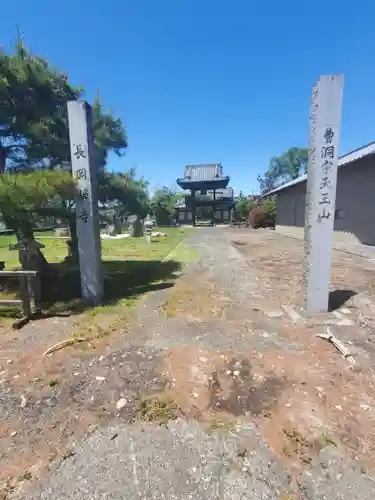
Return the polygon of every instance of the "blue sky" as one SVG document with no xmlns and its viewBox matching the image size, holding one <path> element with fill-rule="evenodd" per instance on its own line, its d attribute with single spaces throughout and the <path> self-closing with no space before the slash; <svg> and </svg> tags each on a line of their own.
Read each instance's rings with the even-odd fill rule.
<svg viewBox="0 0 375 500">
<path fill-rule="evenodd" d="M 154 185 L 172 185 L 187 163 L 222 162 L 235 190 L 257 191 L 256 175 L 266 170 L 270 157 L 280 154 L 292 146 L 307 145 L 310 89 L 318 74 L 345 73 L 341 149 L 342 154 L 375 139 L 375 68 L 373 64 L 375 49 L 375 2 L 368 0 L 356 3 L 339 1 L 275 0 L 157 0 L 66 0 L 62 3 L 44 0 L 2 0 L 0 42 L 6 50 L 14 40 L 18 24 L 24 35 L 25 43 L 67 73 L 72 83 L 84 85 L 89 103 L 99 88 L 105 104 L 110 105 L 126 124 L 130 146 L 124 158 L 110 158 L 110 168 L 125 169 L 134 165 Z"/>
</svg>

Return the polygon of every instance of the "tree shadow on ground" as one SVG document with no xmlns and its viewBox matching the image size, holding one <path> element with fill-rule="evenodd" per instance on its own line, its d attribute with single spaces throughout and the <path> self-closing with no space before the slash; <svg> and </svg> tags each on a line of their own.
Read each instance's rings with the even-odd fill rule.
<svg viewBox="0 0 375 500">
<path fill-rule="evenodd" d="M 340 290 L 335 290 L 330 292 L 329 294 L 329 298 L 328 311 L 331 312 L 341 307 L 353 296 L 357 294 L 358 293 L 352 290 L 342 289 L 338 289 Z"/>
<path fill-rule="evenodd" d="M 164 281 L 174 279 L 181 266 L 179 262 L 171 260 L 162 262 L 158 260 L 149 261 L 133 260 L 126 261 L 122 260 L 102 261 L 104 284 L 104 305 L 115 305 L 120 299 L 131 299 L 148 292 L 173 286 L 173 284 Z M 42 309 L 51 315 L 69 312 L 73 314 L 82 312 L 89 307 L 83 301 L 81 297 L 81 285 L 79 268 L 63 262 L 53 266 L 56 273 L 53 277 L 43 279 L 42 288 Z M 2 282 L 2 290 L 19 294 L 19 282 L 13 278 Z"/>
</svg>

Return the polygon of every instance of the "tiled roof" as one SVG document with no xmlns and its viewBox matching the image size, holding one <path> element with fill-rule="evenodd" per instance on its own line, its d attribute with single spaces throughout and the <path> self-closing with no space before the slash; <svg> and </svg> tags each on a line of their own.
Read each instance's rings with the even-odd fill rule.
<svg viewBox="0 0 375 500">
<path fill-rule="evenodd" d="M 338 161 L 338 167 L 342 167 L 362 158 L 368 156 L 375 154 L 375 141 L 362 147 L 356 149 L 340 157 Z M 305 174 L 295 179 L 294 179 L 265 194 L 265 197 L 269 195 L 274 194 L 294 185 L 298 184 L 307 180 L 307 174 Z"/>
<path fill-rule="evenodd" d="M 223 170 L 222 165 L 218 164 L 203 164 L 199 165 L 185 165 L 184 178 L 188 180 L 197 182 L 214 180 L 223 177 Z"/>
</svg>

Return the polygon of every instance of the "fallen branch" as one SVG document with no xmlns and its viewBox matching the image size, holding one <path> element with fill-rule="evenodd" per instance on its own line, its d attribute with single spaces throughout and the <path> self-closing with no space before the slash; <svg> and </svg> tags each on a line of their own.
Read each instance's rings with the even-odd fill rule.
<svg viewBox="0 0 375 500">
<path fill-rule="evenodd" d="M 338 339 L 330 332 L 328 328 L 327 327 L 327 331 L 330 333 L 324 334 L 316 334 L 316 337 L 321 338 L 330 342 L 331 342 L 342 355 L 351 365 L 355 365 L 355 361 L 354 358 L 349 351 L 342 343 L 339 339 Z"/>
<path fill-rule="evenodd" d="M 87 341 L 87 339 L 83 337 L 79 337 L 77 338 L 73 338 L 67 339 L 56 344 L 50 347 L 43 355 L 45 356 L 68 346 L 73 345 L 80 342 Z"/>
</svg>

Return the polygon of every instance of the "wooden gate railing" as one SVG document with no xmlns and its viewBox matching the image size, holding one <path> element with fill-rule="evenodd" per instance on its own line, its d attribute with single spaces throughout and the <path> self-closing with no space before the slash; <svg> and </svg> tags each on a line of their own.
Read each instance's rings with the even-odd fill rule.
<svg viewBox="0 0 375 500">
<path fill-rule="evenodd" d="M 20 287 L 20 293 L 21 299 L 0 300 L 0 306 L 9 307 L 15 306 L 21 308 L 23 313 L 23 317 L 12 324 L 14 328 L 19 328 L 32 318 L 41 315 L 41 281 L 38 271 L 21 270 L 11 271 L 1 271 L 0 273 L 0 277 L 10 277 L 19 279 Z M 34 303 L 34 311 L 32 311 L 32 299 Z"/>
</svg>

